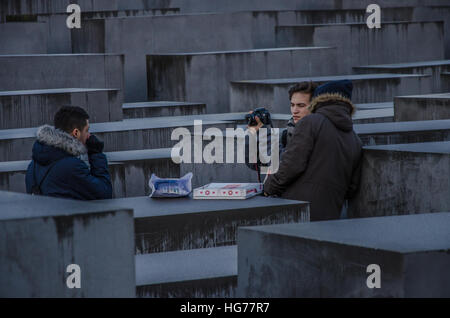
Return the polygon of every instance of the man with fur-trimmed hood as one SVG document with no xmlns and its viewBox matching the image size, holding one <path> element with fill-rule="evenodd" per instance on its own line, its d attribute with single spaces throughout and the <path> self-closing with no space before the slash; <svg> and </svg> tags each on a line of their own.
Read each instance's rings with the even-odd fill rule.
<svg viewBox="0 0 450 318">
<path fill-rule="evenodd" d="M 353 84 L 348 80 L 328 82 L 316 88 L 310 106 L 311 114 L 301 119 L 296 125 L 290 142 L 281 160 L 279 168 L 275 174 L 269 175 L 264 185 L 264 191 L 266 195 L 278 195 L 284 198 L 306 201 L 310 201 L 310 216 L 312 221 L 339 219 L 344 200 L 353 196 L 359 186 L 360 172 L 360 162 L 362 151 L 362 144 L 359 138 L 353 130 L 352 115 L 355 109 L 351 101 Z"/>
<path fill-rule="evenodd" d="M 26 185 L 27 193 L 83 200 L 106 199 L 112 198 L 112 186 L 106 156 L 102 153 L 104 144 L 93 135 L 89 134 L 89 116 L 81 107 L 67 106 L 61 108 L 54 117 L 54 126 L 45 125 L 40 127 L 37 132 L 37 139 L 33 146 L 32 153 L 32 160 L 28 167 L 26 178 Z"/>
</svg>

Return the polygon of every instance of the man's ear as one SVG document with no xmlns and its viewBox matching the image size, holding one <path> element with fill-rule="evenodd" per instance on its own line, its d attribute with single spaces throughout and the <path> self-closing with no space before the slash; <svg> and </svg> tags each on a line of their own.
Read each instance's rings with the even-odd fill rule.
<svg viewBox="0 0 450 318">
<path fill-rule="evenodd" d="M 78 138 L 80 136 L 80 132 L 79 129 L 75 128 L 72 130 L 71 136 L 76 137 L 74 138 Z"/>
</svg>

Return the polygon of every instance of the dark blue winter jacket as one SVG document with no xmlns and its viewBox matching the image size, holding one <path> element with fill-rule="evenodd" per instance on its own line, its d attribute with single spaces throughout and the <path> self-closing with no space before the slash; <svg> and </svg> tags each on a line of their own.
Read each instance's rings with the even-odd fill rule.
<svg viewBox="0 0 450 318">
<path fill-rule="evenodd" d="M 51 126 L 46 125 L 39 128 L 37 132 L 37 141 L 34 143 L 32 151 L 32 160 L 28 167 L 26 178 L 26 187 L 27 193 L 32 193 L 33 186 L 42 183 L 40 187 L 42 195 L 83 200 L 106 199 L 112 198 L 112 186 L 108 168 L 106 156 L 102 153 L 93 154 L 88 157 L 86 147 L 78 140 L 66 133 Z"/>
</svg>

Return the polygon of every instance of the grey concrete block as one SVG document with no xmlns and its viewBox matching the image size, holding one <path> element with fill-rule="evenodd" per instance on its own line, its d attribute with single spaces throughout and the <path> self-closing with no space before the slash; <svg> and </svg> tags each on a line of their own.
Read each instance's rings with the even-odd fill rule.
<svg viewBox="0 0 450 318">
<path fill-rule="evenodd" d="M 176 116 L 195 115 L 206 114 L 206 105 L 204 104 L 183 102 L 169 102 L 162 101 L 158 102 L 151 102 L 131 103 L 127 103 L 122 106 L 124 118 L 130 119 L 135 118 L 157 117 L 166 116 Z"/>
<path fill-rule="evenodd" d="M 435 120 L 431 121 L 427 120 L 425 121 L 395 122 L 374 123 L 364 124 L 355 124 L 353 128 L 360 138 L 364 145 L 383 145 L 392 144 L 415 143 L 431 142 L 438 141 L 450 141 L 450 120 Z"/>
<path fill-rule="evenodd" d="M 331 10 L 354 9 L 365 10 L 368 5 L 374 3 L 369 0 L 360 1 L 344 0 L 326 0 L 322 1 L 306 0 L 300 2 L 293 0 L 231 0 L 224 1 L 222 0 L 173 0 L 169 3 L 175 7 L 179 7 L 184 12 L 227 12 L 235 10 L 254 10 L 255 7 L 261 10 Z M 406 7 L 424 5 L 449 5 L 445 0 L 420 1 L 416 0 L 409 1 L 403 0 L 392 1 L 386 0 L 382 0 L 377 2 L 382 8 L 401 7 Z"/>
<path fill-rule="evenodd" d="M 438 94 L 403 96 L 395 97 L 395 121 L 410 121 L 429 120 L 450 119 L 450 93 L 445 93 L 443 94 Z"/>
<path fill-rule="evenodd" d="M 0 214 L 0 293 L 1 297 L 135 297 L 135 262 L 133 250 L 133 214 L 131 209 L 114 208 L 79 201 L 58 199 L 5 192 L 0 192 L 0 200 L 2 207 Z M 65 271 L 69 264 L 78 264 L 81 270 L 81 289 L 68 289 L 66 281 L 70 274 Z"/>
<path fill-rule="evenodd" d="M 369 29 L 366 23 L 359 23 L 316 25 L 282 26 L 276 27 L 277 47 L 301 46 L 337 46 L 338 71 L 342 73 L 350 73 L 353 66 L 372 64 L 434 60 L 444 59 L 444 24 L 441 20 L 432 22 L 395 22 L 383 23 L 381 28 Z M 417 38 L 421 38 L 421 45 L 417 45 Z M 389 47 L 389 50 L 383 49 Z"/>
<path fill-rule="evenodd" d="M 118 122 L 94 123 L 90 125 L 90 132 L 95 134 L 105 142 L 104 152 L 131 150 L 151 149 L 171 147 L 179 141 L 171 141 L 171 135 L 173 130 L 179 127 L 184 127 L 194 132 L 194 119 L 189 120 L 181 116 L 179 117 L 164 117 L 133 119 L 128 119 Z M 11 161 L 31 159 L 31 151 L 36 135 L 37 127 L 33 128 L 27 128 L 0 130 L 0 161 Z M 209 127 L 225 128 L 233 125 L 231 123 L 218 120 L 212 121 L 204 120 L 202 123 L 202 129 L 206 129 Z M 196 115 L 200 121 L 202 115 Z"/>
<path fill-rule="evenodd" d="M 363 217 L 436 212 L 450 210 L 450 182 L 448 177 L 450 173 L 450 141 L 446 142 L 439 142 L 369 146 L 365 147 L 363 152 L 361 184 L 358 193 L 355 198 L 350 201 L 349 208 L 349 215 Z"/>
<path fill-rule="evenodd" d="M 346 297 L 397 297 L 401 298 L 420 297 L 450 297 L 450 277 L 447 272 L 450 261 L 449 247 L 450 239 L 450 213 L 441 213 L 332 221 L 240 228 L 238 239 L 238 297 Z M 367 281 L 373 270 L 367 273 L 367 267 L 374 263 L 380 267 L 380 288 L 368 288 Z"/>
<path fill-rule="evenodd" d="M 385 73 L 408 74 L 424 74 L 431 75 L 432 87 L 432 92 L 438 93 L 441 92 L 445 92 L 446 88 L 441 84 L 441 73 L 445 72 L 450 71 L 450 60 L 436 60 L 432 61 L 426 61 L 418 62 L 402 63 L 379 65 L 371 65 L 354 67 L 353 69 L 358 73 L 362 74 L 373 73 Z"/>
<path fill-rule="evenodd" d="M 235 297 L 235 292 L 237 285 L 237 247 L 235 245 L 222 247 L 197 249 L 139 255 L 136 255 L 136 293 L 138 298 L 213 298 L 217 297 L 224 298 Z"/>
<path fill-rule="evenodd" d="M 34 127 L 46 124 L 53 124 L 53 119 L 56 112 L 64 105 L 76 105 L 81 107 L 87 111 L 90 117 L 89 122 L 101 122 L 118 121 L 123 119 L 121 102 L 118 98 L 118 90 L 108 89 L 94 89 L 73 88 L 69 89 L 56 89 L 17 91 L 6 91 L 0 92 L 0 129 L 4 129 Z"/>
<path fill-rule="evenodd" d="M 0 91 L 44 89 L 67 88 L 96 88 L 119 89 L 118 100 L 123 100 L 123 67 L 124 63 L 123 56 L 111 54 L 60 54 L 52 55 L 0 55 Z"/>
<path fill-rule="evenodd" d="M 229 102 L 229 81 L 241 80 L 303 76 L 335 74 L 336 68 L 334 48 L 324 47 L 309 47 L 297 48 L 293 48 L 210 52 L 156 55 L 147 55 L 148 100 L 157 100 L 203 101 L 208 105 L 207 109 L 208 113 L 221 113 L 230 111 Z"/>
<path fill-rule="evenodd" d="M 352 118 L 354 124 L 373 123 L 391 122 L 394 121 L 394 108 L 382 108 L 380 109 L 374 109 L 356 110 Z"/>
<path fill-rule="evenodd" d="M 190 52 L 244 50 L 275 47 L 274 27 L 279 23 L 278 13 L 266 12 L 229 12 L 227 13 L 138 17 L 132 19 L 116 18 L 86 21 L 82 29 L 72 31 L 73 52 L 86 53 L 120 52 L 125 54 L 126 98 L 127 102 L 137 102 L 147 100 L 147 91 L 145 67 L 145 54 Z M 295 24 L 299 21 L 291 15 L 288 20 Z M 179 33 L 180 28 L 184 31 Z M 287 19 L 286 15 L 282 16 Z"/>
<path fill-rule="evenodd" d="M 381 102 L 377 103 L 366 103 L 354 104 L 357 110 L 376 109 L 388 108 L 392 108 L 394 107 L 394 103 L 392 102 Z"/>
<path fill-rule="evenodd" d="M 4 23 L 0 24 L 0 54 L 44 54 L 48 53 L 48 42 L 47 25 L 44 23 Z"/>
<path fill-rule="evenodd" d="M 180 165 L 174 163 L 171 158 L 171 148 L 164 148 L 162 149 L 152 149 L 131 151 L 111 152 L 105 153 L 108 160 L 108 168 L 110 173 L 113 189 L 113 197 L 116 198 L 140 196 L 147 195 L 151 193 L 148 183 L 152 174 L 153 173 L 160 177 L 167 178 L 177 178 L 181 176 L 180 171 Z M 21 161 L 14 161 L 0 162 L 0 190 L 26 193 L 25 180 L 26 171 L 30 162 L 28 159 Z"/>
<path fill-rule="evenodd" d="M 290 113 L 290 104 L 288 92 L 289 88 L 295 84 L 302 81 L 310 81 L 320 84 L 330 81 L 344 79 L 350 79 L 353 83 L 353 92 L 352 101 L 355 103 L 365 103 L 386 102 L 393 101 L 393 97 L 397 95 L 404 95 L 422 93 L 429 93 L 432 89 L 429 75 L 409 74 L 363 74 L 359 75 L 324 76 L 314 77 L 286 78 L 263 80 L 251 80 L 231 82 L 230 89 L 230 107 L 232 112 L 247 111 L 265 104 L 271 112 L 278 113 Z"/>
<path fill-rule="evenodd" d="M 27 15 L 32 15 L 54 13 L 66 13 L 67 6 L 70 4 L 79 4 L 83 12 L 95 11 L 118 10 L 118 0 L 59 0 L 3 0 L 0 5 L 0 22 L 4 22 L 8 16 Z"/>
<path fill-rule="evenodd" d="M 232 245 L 236 244 L 237 227 L 247 225 L 257 225 L 281 223 L 304 222 L 309 221 L 309 203 L 305 202 L 258 196 L 245 200 L 194 200 L 190 198 L 158 198 L 140 197 L 93 201 L 117 207 L 130 207 L 134 209 L 135 222 L 136 254 L 142 254 Z"/>
</svg>

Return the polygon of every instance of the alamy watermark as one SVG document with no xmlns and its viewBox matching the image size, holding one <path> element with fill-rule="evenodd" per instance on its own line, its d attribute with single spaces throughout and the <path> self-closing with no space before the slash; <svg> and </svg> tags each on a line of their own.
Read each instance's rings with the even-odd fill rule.
<svg viewBox="0 0 450 318">
<path fill-rule="evenodd" d="M 271 128 L 269 133 L 269 129 L 265 128 L 260 128 L 257 133 L 252 133 L 250 129 L 234 128 L 226 128 L 225 139 L 221 129 L 214 127 L 208 128 L 203 133 L 202 124 L 202 120 L 195 120 L 193 136 L 189 129 L 182 127 L 177 128 L 172 131 L 171 138 L 172 141 L 178 141 L 178 143 L 172 147 L 171 153 L 171 157 L 174 163 L 205 163 L 209 164 L 216 163 L 246 163 L 245 148 L 245 139 L 248 135 L 248 163 L 261 163 L 260 170 L 261 174 L 276 173 L 279 167 L 279 128 Z M 203 147 L 203 141 L 210 141 L 210 142 Z M 224 158 L 224 138 L 225 140 L 225 161 Z"/>
<path fill-rule="evenodd" d="M 371 29 L 374 28 L 381 28 L 381 9 L 379 5 L 377 4 L 371 4 L 367 7 L 366 11 L 367 13 L 371 13 L 368 17 L 366 21 L 367 26 Z"/>
<path fill-rule="evenodd" d="M 66 282 L 66 286 L 70 289 L 72 289 L 77 288 L 77 289 L 81 288 L 81 269 L 79 265 L 75 264 L 71 264 L 67 266 L 66 272 L 71 274 L 67 277 Z"/>
<path fill-rule="evenodd" d="M 68 17 L 66 21 L 66 24 L 69 29 L 77 28 L 81 28 L 81 7 L 77 4 L 69 4 L 67 8 L 66 13 L 71 13 Z"/>
</svg>

